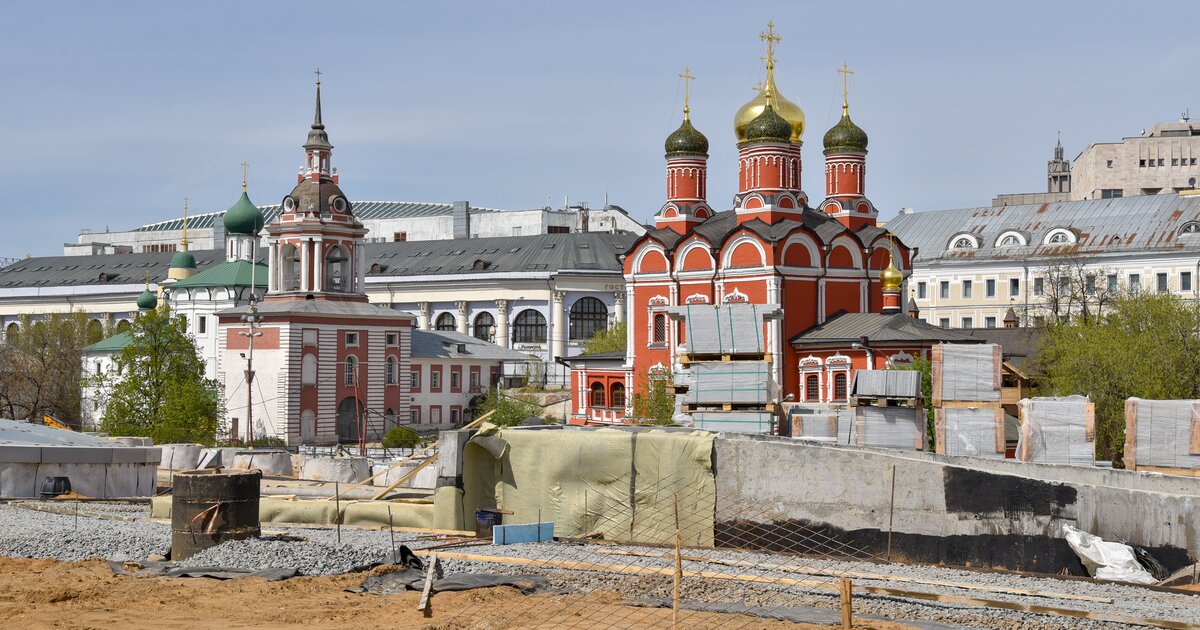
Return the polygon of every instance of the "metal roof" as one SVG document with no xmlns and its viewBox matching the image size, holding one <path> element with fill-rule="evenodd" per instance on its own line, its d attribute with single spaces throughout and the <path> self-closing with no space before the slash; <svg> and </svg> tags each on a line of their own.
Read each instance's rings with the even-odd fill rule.
<svg viewBox="0 0 1200 630">
<path fill-rule="evenodd" d="M 368 276 L 470 275 L 509 272 L 543 272 L 550 273 L 572 270 L 620 273 L 623 268 L 619 258 L 637 237 L 633 235 L 602 233 L 561 233 L 491 238 L 370 243 L 366 251 Z"/>
<path fill-rule="evenodd" d="M 1186 224 L 1200 221 L 1200 196 L 1172 194 L 1161 194 L 1120 198 L 918 212 L 900 215 L 886 225 L 907 246 L 919 248 L 916 263 L 938 260 L 1020 260 L 1030 258 L 1148 250 L 1174 251 L 1181 250 L 1200 252 L 1200 233 L 1180 236 L 1180 229 Z M 1065 228 L 1075 233 L 1077 240 L 1075 244 L 1044 244 L 1047 235 L 1057 228 Z M 962 234 L 972 235 L 979 240 L 979 249 L 950 249 L 951 240 Z M 998 238 L 1007 231 L 1017 232 L 1028 244 L 997 247 Z"/>
<path fill-rule="evenodd" d="M 252 286 L 265 288 L 268 284 L 269 276 L 268 266 L 263 263 L 254 264 L 243 260 L 215 265 L 188 278 L 176 282 L 169 286 L 173 288 L 206 287 L 247 287 Z"/>
<path fill-rule="evenodd" d="M 411 202 L 401 201 L 353 201 L 352 206 L 354 216 L 361 220 L 422 217 L 450 215 L 454 205 L 447 203 Z M 189 229 L 201 229 L 213 227 L 216 221 L 224 217 L 225 211 L 218 211 L 189 216 L 187 220 Z M 146 225 L 130 230 L 137 232 L 182 230 L 183 218 L 179 217 Z M 269 205 L 258 205 L 259 210 L 263 212 L 266 224 L 270 224 L 279 213 L 280 203 Z M 501 211 L 495 209 L 470 207 L 471 213 L 496 212 Z"/>
<path fill-rule="evenodd" d="M 123 331 L 89 346 L 83 348 L 83 352 L 91 354 L 92 353 L 110 354 L 122 351 L 131 344 L 133 340 L 131 331 Z"/>
<path fill-rule="evenodd" d="M 446 358 L 451 359 L 472 359 L 506 361 L 528 361 L 534 359 L 532 355 L 509 349 L 490 342 L 478 339 L 472 336 L 452 331 L 412 330 L 411 355 L 414 359 Z M 459 344 L 465 348 L 463 352 L 458 351 Z"/>
<path fill-rule="evenodd" d="M 152 283 L 164 277 L 175 252 L 156 252 L 81 256 L 58 256 L 27 258 L 0 269 L 0 289 L 38 287 L 137 284 L 145 283 L 147 271 Z M 224 249 L 192 251 L 200 270 L 205 270 L 211 265 L 225 261 Z"/>
<path fill-rule="evenodd" d="M 981 343 L 982 341 L 961 330 L 940 328 L 918 319 L 913 319 L 902 313 L 891 314 L 869 313 L 848 313 L 842 312 L 834 315 L 824 322 L 794 336 L 790 341 L 795 347 L 828 343 L 853 343 L 866 336 L 868 343 L 899 342 L 932 343 L 944 342 L 967 343 Z"/>
<path fill-rule="evenodd" d="M 920 390 L 920 380 L 921 372 L 913 370 L 856 370 L 851 395 L 872 398 L 918 398 Z"/>
</svg>

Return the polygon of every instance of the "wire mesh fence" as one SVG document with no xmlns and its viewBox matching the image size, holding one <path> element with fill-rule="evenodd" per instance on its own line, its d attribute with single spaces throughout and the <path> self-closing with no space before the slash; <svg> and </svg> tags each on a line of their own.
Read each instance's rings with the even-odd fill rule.
<svg viewBox="0 0 1200 630">
<path fill-rule="evenodd" d="M 826 623 L 841 616 L 847 560 L 878 562 L 868 553 L 827 532 L 773 511 L 770 505 L 720 500 L 711 489 L 680 481 L 669 480 L 640 486 L 630 497 L 630 488 L 599 488 L 587 491 L 583 532 L 558 532 L 554 541 L 441 549 L 435 552 L 442 572 L 492 573 L 521 577 L 520 590 L 528 594 L 501 598 L 482 598 L 453 612 L 454 621 L 468 628 L 550 627 L 563 628 L 698 627 L 745 628 L 783 627 L 800 620 L 815 621 L 812 607 L 823 608 Z"/>
</svg>

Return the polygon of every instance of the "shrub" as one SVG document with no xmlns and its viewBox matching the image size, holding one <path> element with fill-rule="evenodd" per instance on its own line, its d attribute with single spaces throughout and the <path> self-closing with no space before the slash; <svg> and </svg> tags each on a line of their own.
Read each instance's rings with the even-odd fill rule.
<svg viewBox="0 0 1200 630">
<path fill-rule="evenodd" d="M 407 427 L 395 427 L 387 432 L 382 442 L 382 446 L 389 449 L 398 448 L 414 448 L 420 445 L 423 441 L 421 436 L 411 429 Z"/>
</svg>

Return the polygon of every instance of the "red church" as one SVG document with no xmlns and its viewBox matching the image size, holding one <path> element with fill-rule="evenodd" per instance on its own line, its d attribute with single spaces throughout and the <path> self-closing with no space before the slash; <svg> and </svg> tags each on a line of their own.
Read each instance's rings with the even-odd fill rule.
<svg viewBox="0 0 1200 630">
<path fill-rule="evenodd" d="M 803 189 L 801 148 L 806 119 L 799 106 L 783 97 L 775 84 L 773 46 L 779 37 L 770 30 L 762 36 L 767 41 L 766 78 L 756 98 L 742 106 L 735 116 L 734 129 L 739 151 L 737 192 L 732 209 L 715 213 L 706 198 L 708 139 L 691 124 L 689 106 L 685 104 L 682 126 L 666 138 L 666 201 L 656 216 L 656 227 L 633 244 L 624 257 L 629 329 L 625 356 L 607 355 L 581 356 L 573 360 L 573 423 L 620 422 L 632 416 L 632 395 L 653 372 L 673 370 L 686 343 L 682 326 L 665 312 L 669 307 L 737 302 L 782 306 L 783 316 L 764 323 L 764 343 L 782 399 L 828 402 L 844 399 L 855 368 L 884 368 L 891 356 L 904 358 L 936 341 L 914 339 L 907 352 L 893 344 L 888 353 L 853 348 L 850 342 L 837 347 L 819 344 L 806 351 L 802 335 L 846 314 L 870 313 L 901 318 L 922 329 L 916 337 L 937 337 L 932 327 L 901 314 L 901 287 L 910 270 L 910 251 L 876 223 L 877 211 L 864 191 L 868 135 L 851 120 L 845 92 L 841 118 L 823 137 L 825 198 L 813 207 Z M 836 371 L 811 380 L 816 365 Z M 824 392 L 805 391 L 806 387 L 821 387 Z M 835 358 L 836 365 L 825 365 L 825 358 Z"/>
</svg>

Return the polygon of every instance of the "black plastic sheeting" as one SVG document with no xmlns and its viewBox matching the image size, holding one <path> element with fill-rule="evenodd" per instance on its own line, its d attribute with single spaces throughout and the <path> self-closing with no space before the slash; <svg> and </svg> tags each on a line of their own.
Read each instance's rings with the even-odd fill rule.
<svg viewBox="0 0 1200 630">
<path fill-rule="evenodd" d="M 131 563 L 109 562 L 109 565 L 115 575 L 126 575 L 138 577 L 156 576 L 169 577 L 200 577 L 224 580 L 251 577 L 258 577 L 274 581 L 300 576 L 298 568 L 271 568 L 254 571 L 224 567 L 195 567 L 181 566 L 168 562 L 149 562 Z M 136 567 L 132 572 L 129 567 Z"/>
<path fill-rule="evenodd" d="M 548 593 L 561 594 L 568 592 L 554 587 L 542 576 L 529 574 L 507 575 L 458 573 L 435 579 L 432 585 L 432 592 L 461 591 L 499 586 L 508 586 L 518 589 L 524 595 Z M 404 570 L 366 578 L 360 586 L 346 589 L 347 592 L 386 595 L 399 594 L 409 590 L 422 590 L 425 579 L 425 572 L 409 568 Z"/>
</svg>

